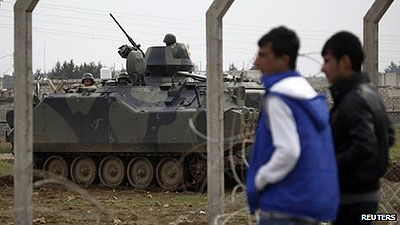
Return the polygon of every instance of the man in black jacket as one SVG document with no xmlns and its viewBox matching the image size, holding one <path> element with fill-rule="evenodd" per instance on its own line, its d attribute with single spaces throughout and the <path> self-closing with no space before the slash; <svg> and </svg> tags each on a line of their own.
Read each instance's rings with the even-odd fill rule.
<svg viewBox="0 0 400 225">
<path fill-rule="evenodd" d="M 331 123 L 338 169 L 341 197 L 337 220 L 334 224 L 344 224 L 348 225 L 357 224 L 371 224 L 367 221 L 361 221 L 361 214 L 375 213 L 378 205 L 380 185 L 379 180 L 385 173 L 388 162 L 388 151 L 394 142 L 394 132 L 381 99 L 376 89 L 370 82 L 366 74 L 361 73 L 361 67 L 364 57 L 361 44 L 357 37 L 348 32 L 339 32 L 330 38 L 323 47 L 322 54 L 324 61 L 322 69 L 331 85 L 330 89 L 334 102 L 331 112 Z"/>
</svg>

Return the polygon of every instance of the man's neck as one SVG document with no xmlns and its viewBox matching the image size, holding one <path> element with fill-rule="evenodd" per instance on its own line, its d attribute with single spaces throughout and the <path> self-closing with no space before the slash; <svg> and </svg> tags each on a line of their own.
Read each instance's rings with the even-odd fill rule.
<svg viewBox="0 0 400 225">
<path fill-rule="evenodd" d="M 281 73 L 292 71 L 294 70 L 288 68 L 286 69 L 279 70 L 266 74 L 264 74 L 268 76 L 269 75 L 275 75 Z"/>
<path fill-rule="evenodd" d="M 350 71 L 346 71 L 345 74 L 344 72 L 342 77 L 345 79 L 347 79 L 354 76 L 354 75 L 358 73 L 352 70 L 348 70 Z"/>
</svg>

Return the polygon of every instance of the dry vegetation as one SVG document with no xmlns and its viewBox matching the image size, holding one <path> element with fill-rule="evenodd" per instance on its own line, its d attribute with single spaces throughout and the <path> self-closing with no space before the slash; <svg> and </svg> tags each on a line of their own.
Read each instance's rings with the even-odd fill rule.
<svg viewBox="0 0 400 225">
<path fill-rule="evenodd" d="M 99 188 L 91 188 L 87 190 L 88 196 L 80 195 L 71 190 L 66 190 L 60 187 L 43 187 L 34 189 L 33 198 L 33 218 L 34 224 L 141 224 L 206 224 L 207 215 L 206 214 L 207 195 L 202 193 L 184 192 L 180 192 L 142 191 L 125 188 L 115 190 Z M 13 220 L 13 187 L 7 186 L 7 182 L 12 182 L 12 176 L 3 178 L 3 184 L 0 188 L 1 197 L 0 200 L 0 224 L 12 224 Z M 245 203 L 240 196 L 235 203 L 231 203 L 231 195 L 227 194 L 227 212 L 233 212 L 245 207 Z M 232 218 L 227 224 L 245 224 L 247 220 L 244 212 L 237 216 Z M 103 206 L 109 215 L 104 214 L 86 198 L 89 196 L 93 197 Z"/>
</svg>

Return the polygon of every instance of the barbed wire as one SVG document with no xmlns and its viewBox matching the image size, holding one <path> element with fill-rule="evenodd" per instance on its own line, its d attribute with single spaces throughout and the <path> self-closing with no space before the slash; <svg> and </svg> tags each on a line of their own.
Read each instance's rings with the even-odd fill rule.
<svg viewBox="0 0 400 225">
<path fill-rule="evenodd" d="M 0 56 L 0 59 L 3 58 L 11 56 L 13 56 L 14 53 L 11 53 L 6 55 Z"/>
<path fill-rule="evenodd" d="M 55 184 L 65 188 L 66 189 L 74 192 L 78 194 L 82 197 L 87 200 L 95 206 L 107 219 L 107 220 L 111 221 L 112 217 L 110 213 L 92 196 L 84 189 L 76 184 L 63 177 L 57 175 L 48 171 L 39 170 L 35 169 L 33 172 L 34 176 L 40 177 L 45 179 L 36 181 L 33 185 L 33 188 L 37 188 L 44 185 Z M 98 225 L 100 223 L 100 219 L 98 216 L 96 220 Z"/>
<path fill-rule="evenodd" d="M 248 164 L 246 156 L 246 144 L 243 142 L 239 150 L 233 148 L 236 142 L 240 141 L 252 143 L 252 139 L 247 138 L 254 135 L 254 131 L 250 131 L 235 136 L 231 133 L 230 137 L 223 139 L 226 144 L 228 142 L 227 158 L 229 162 L 227 168 L 232 172 L 235 183 L 235 185 L 232 190 L 230 190 L 224 200 L 224 205 L 239 207 L 239 209 L 235 209 L 217 216 L 216 220 L 212 223 L 216 224 L 227 223 L 231 221 L 235 218 L 239 218 L 243 225 L 242 219 L 246 219 L 247 224 L 252 225 L 258 220 L 258 215 L 251 215 L 246 202 L 245 185 L 236 171 L 235 158 L 237 151 L 241 154 L 240 160 L 247 168 Z M 47 178 L 55 176 L 51 174 L 47 174 L 40 170 L 34 170 L 34 175 L 45 179 L 37 181 L 33 184 L 35 188 L 45 185 L 56 185 L 55 188 L 63 188 L 75 192 L 94 205 L 99 210 L 100 214 L 91 218 L 95 220 L 96 224 L 100 224 L 102 218 L 100 215 L 103 215 L 107 221 L 111 221 L 111 223 L 119 223 L 104 206 L 99 203 L 96 199 L 84 189 L 70 181 L 63 178 Z M 392 172 L 395 171 L 395 167 L 390 167 L 386 175 L 394 173 L 394 179 L 399 179 L 396 181 L 391 181 L 387 179 L 382 179 L 382 200 L 379 209 L 381 213 L 392 213 L 397 212 L 400 208 L 400 173 Z M 192 132 L 207 141 L 212 137 L 207 136 L 196 129 L 193 120 L 189 120 L 189 126 Z M 173 223 L 177 225 L 183 223 L 193 215 L 190 212 L 182 215 L 178 215 Z M 205 148 L 207 142 L 193 146 L 188 152 L 195 152 L 199 148 Z M 200 181 L 203 188 L 207 183 L 207 179 Z M 233 126 L 240 121 L 236 120 L 233 121 Z M 183 155 L 180 160 L 184 160 L 187 155 Z M 47 207 L 51 212 L 51 208 Z M 183 188 L 185 190 L 185 183 Z M 217 139 L 211 139 L 214 141 Z M 393 222 L 392 224 L 397 224 Z"/>
</svg>

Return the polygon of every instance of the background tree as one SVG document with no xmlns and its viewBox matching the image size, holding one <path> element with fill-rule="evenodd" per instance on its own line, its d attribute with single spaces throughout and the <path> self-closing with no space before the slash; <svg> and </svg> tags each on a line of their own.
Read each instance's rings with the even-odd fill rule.
<svg viewBox="0 0 400 225">
<path fill-rule="evenodd" d="M 235 67 L 234 63 L 230 63 L 232 64 L 229 64 L 229 71 L 237 71 L 238 70 L 236 66 Z"/>
<path fill-rule="evenodd" d="M 100 62 L 96 64 L 95 62 L 85 63 L 78 65 L 74 64 L 73 60 L 72 59 L 69 61 L 65 61 L 61 63 L 57 61 L 54 67 L 49 71 L 48 76 L 52 79 L 80 79 L 84 73 L 88 72 L 92 73 L 95 78 L 100 78 L 100 70 L 103 66 Z"/>
<path fill-rule="evenodd" d="M 392 60 L 390 63 L 384 71 L 386 73 L 400 73 L 400 63 L 399 61 L 399 65 L 396 65 Z"/>
<path fill-rule="evenodd" d="M 44 74 L 41 72 L 41 69 L 36 69 L 34 73 L 33 74 L 34 79 L 38 79 L 38 77 L 39 77 Z"/>
</svg>

